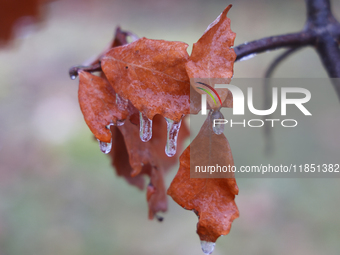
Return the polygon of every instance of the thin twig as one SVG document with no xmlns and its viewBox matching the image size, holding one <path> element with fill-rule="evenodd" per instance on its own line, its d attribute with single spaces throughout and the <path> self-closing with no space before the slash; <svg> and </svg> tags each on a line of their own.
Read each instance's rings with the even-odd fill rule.
<svg viewBox="0 0 340 255">
<path fill-rule="evenodd" d="M 70 68 L 69 71 L 69 75 L 72 80 L 74 80 L 78 75 L 79 71 L 94 72 L 102 71 L 101 64 L 100 62 L 90 66 L 75 66 Z"/>
<path fill-rule="evenodd" d="M 276 58 L 274 60 L 270 65 L 267 70 L 265 74 L 265 78 L 270 78 L 275 70 L 281 62 L 291 55 L 292 54 L 301 49 L 301 47 L 296 47 L 287 50 L 280 55 Z"/>
</svg>

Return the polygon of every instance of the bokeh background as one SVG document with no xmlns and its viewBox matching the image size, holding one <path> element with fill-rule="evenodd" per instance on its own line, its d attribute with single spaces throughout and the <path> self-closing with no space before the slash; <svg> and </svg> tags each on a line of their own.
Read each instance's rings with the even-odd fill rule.
<svg viewBox="0 0 340 255">
<path fill-rule="evenodd" d="M 37 23 L 31 23 L 32 19 L 19 20 L 25 27 L 16 26 L 13 39 L 0 47 L 0 255 L 24 255 L 137 254 L 202 254 L 196 230 L 197 217 L 190 211 L 185 211 L 169 198 L 169 209 L 162 223 L 148 220 L 145 194 L 115 176 L 108 157 L 101 153 L 84 121 L 77 102 L 77 81 L 72 81 L 68 76 L 68 68 L 73 65 L 80 64 L 101 51 L 111 39 L 116 26 L 120 25 L 124 29 L 149 38 L 183 41 L 191 45 L 198 40 L 207 27 L 229 3 L 234 4 L 230 12 L 232 30 L 237 33 L 236 44 L 272 35 L 297 31 L 303 28 L 305 20 L 305 6 L 303 0 L 231 0 L 227 1 L 134 0 L 57 0 L 41 4 Z M 233 223 L 230 234 L 218 239 L 214 254 L 293 254 L 340 254 L 340 200 L 340 179 L 250 179 L 240 178 L 238 182 L 240 192 L 236 199 L 240 212 L 240 218 Z M 290 57 L 275 73 L 275 77 L 303 77 L 314 78 L 327 77 L 313 49 L 307 48 Z M 235 64 L 235 78 L 261 78 L 271 60 L 282 51 L 260 54 L 252 59 Z M 340 2 L 332 0 L 335 17 L 340 18 Z M 165 180 L 168 186 L 176 173 L 178 167 L 174 167 Z M 242 149 L 233 150 L 234 155 L 242 155 Z"/>
</svg>

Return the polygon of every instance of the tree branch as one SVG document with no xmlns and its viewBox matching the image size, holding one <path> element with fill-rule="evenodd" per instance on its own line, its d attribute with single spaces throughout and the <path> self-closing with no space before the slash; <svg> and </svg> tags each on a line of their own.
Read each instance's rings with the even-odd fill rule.
<svg viewBox="0 0 340 255">
<path fill-rule="evenodd" d="M 340 43 L 340 24 L 333 16 L 334 20 L 335 21 L 333 21 L 331 26 L 329 27 L 329 31 L 333 38 L 339 43 Z"/>
<path fill-rule="evenodd" d="M 316 48 L 320 58 L 330 78 L 340 78 L 340 51 L 338 43 L 329 35 L 325 35 L 325 37 L 320 40 L 317 45 Z M 340 101 L 340 82 L 337 80 L 332 79 L 332 82 Z"/>
<path fill-rule="evenodd" d="M 326 26 L 329 22 L 329 18 L 333 16 L 331 12 L 331 9 L 330 0 L 306 0 L 307 12 L 307 25 L 308 23 L 316 27 L 321 27 Z"/>
<path fill-rule="evenodd" d="M 340 52 L 338 43 L 329 35 L 325 35 L 322 39 L 319 40 L 316 46 L 316 49 L 323 64 L 326 70 L 331 78 L 336 77 L 340 77 Z"/>
<path fill-rule="evenodd" d="M 315 37 L 308 31 L 301 31 L 303 32 L 289 34 L 270 37 L 265 38 L 257 40 L 234 47 L 235 52 L 237 55 L 236 61 L 241 60 L 241 59 L 250 55 L 264 52 L 269 50 L 273 50 L 284 47 L 296 47 L 301 46 L 312 45 L 315 41 Z"/>
</svg>

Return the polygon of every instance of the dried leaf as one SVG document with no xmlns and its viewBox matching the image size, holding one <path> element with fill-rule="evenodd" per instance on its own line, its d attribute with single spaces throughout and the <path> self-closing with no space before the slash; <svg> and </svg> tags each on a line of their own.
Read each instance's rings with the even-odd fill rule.
<svg viewBox="0 0 340 255">
<path fill-rule="evenodd" d="M 230 30 L 230 19 L 226 16 L 232 5 L 229 5 L 217 18 L 212 24 L 211 23 L 203 35 L 193 46 L 192 53 L 186 66 L 187 72 L 190 78 L 231 78 L 233 75 L 233 66 L 236 56 L 234 50 L 230 47 L 234 45 L 235 33 Z"/>
<path fill-rule="evenodd" d="M 151 120 L 156 114 L 160 114 L 167 118 L 178 121 L 186 114 L 190 112 L 189 100 L 190 92 L 189 80 L 185 68 L 185 64 L 189 58 L 186 49 L 188 45 L 181 42 L 172 42 L 161 40 L 154 40 L 142 38 L 132 43 L 111 49 L 102 59 L 102 69 L 113 87 L 124 98 L 129 99 L 135 107 Z"/>
<path fill-rule="evenodd" d="M 129 121 L 126 121 L 124 125 L 118 127 L 120 131 L 123 135 L 126 146 L 129 156 L 129 160 L 130 164 L 133 169 L 131 176 L 135 176 L 141 173 L 143 166 L 149 164 L 153 166 L 159 165 L 159 161 L 155 155 L 156 154 L 155 150 L 150 142 L 144 142 L 140 140 L 139 133 L 139 127 L 133 124 Z"/>
<path fill-rule="evenodd" d="M 149 210 L 149 218 L 153 219 L 155 214 L 160 211 L 165 212 L 167 209 L 167 201 L 162 169 L 158 169 L 157 167 L 153 167 L 149 164 L 143 165 L 141 172 L 137 175 L 133 177 L 131 175 L 133 170 L 130 164 L 129 155 L 125 143 L 124 138 L 117 126 L 111 126 L 111 130 L 113 138 L 113 144 L 111 152 L 109 154 L 112 160 L 112 164 L 114 167 L 118 176 L 124 177 L 130 184 L 135 186 L 142 190 L 144 187 L 144 175 L 148 175 L 150 178 L 150 182 L 147 188 L 147 199 Z"/>
<path fill-rule="evenodd" d="M 159 115 L 156 115 L 153 120 L 153 134 L 151 140 L 147 142 L 141 142 L 139 135 L 139 126 L 134 124 L 130 121 L 126 121 L 124 125 L 119 127 L 111 127 L 112 132 L 116 128 L 120 131 L 124 139 L 124 144 L 119 140 L 113 139 L 113 147 L 117 149 L 121 147 L 128 154 L 116 159 L 117 163 L 114 163 L 116 168 L 120 167 L 125 169 L 116 171 L 124 171 L 124 173 L 130 173 L 131 179 L 126 177 L 128 182 L 140 180 L 137 178 L 145 174 L 150 176 L 150 182 L 147 188 L 147 198 L 149 209 L 149 218 L 152 219 L 157 212 L 161 211 L 163 212 L 167 210 L 167 203 L 163 175 L 165 171 L 175 164 L 178 157 L 174 157 L 170 158 L 165 155 L 166 133 L 166 123 L 163 117 Z M 189 133 L 185 123 L 185 121 L 179 132 L 178 141 L 178 149 L 181 150 L 182 144 Z M 117 143 L 119 144 L 117 148 Z"/>
<path fill-rule="evenodd" d="M 236 56 L 234 50 L 229 47 L 233 46 L 236 34 L 230 30 L 230 19 L 226 17 L 231 5 L 229 5 L 218 17 L 213 23 L 211 23 L 201 38 L 193 46 L 193 50 L 188 62 L 186 64 L 187 73 L 191 80 L 191 84 L 196 91 L 201 94 L 206 93 L 197 87 L 202 87 L 198 82 L 204 83 L 214 88 L 214 84 L 229 84 L 233 74 L 233 67 Z M 221 101 L 225 106 L 230 105 L 231 102 L 224 104 L 224 102 L 229 93 L 227 89 L 216 89 L 217 92 L 221 99 Z M 207 97 L 207 101 L 211 108 L 214 109 L 220 107 L 221 103 L 216 100 L 218 104 L 215 104 L 211 97 Z"/>
<path fill-rule="evenodd" d="M 147 199 L 149 211 L 148 215 L 149 219 L 153 219 L 156 213 L 161 211 L 162 212 L 168 211 L 167 210 L 167 202 L 166 191 L 164 183 L 163 173 L 162 169 L 159 169 L 150 165 L 147 165 L 143 167 L 143 173 L 149 175 L 150 177 L 150 182 L 147 188 Z"/>
<path fill-rule="evenodd" d="M 183 153 L 180 158 L 180 167 L 168 190 L 168 194 L 181 206 L 186 209 L 195 211 L 199 218 L 197 228 L 197 232 L 202 241 L 215 242 L 219 236 L 228 234 L 230 230 L 232 221 L 239 216 L 238 208 L 233 200 L 238 193 L 238 188 L 233 173 L 228 173 L 226 178 L 195 178 L 190 174 L 190 170 L 194 171 L 196 166 L 214 166 L 217 164 L 220 166 L 234 165 L 229 145 L 227 140 L 224 134 L 218 135 L 214 134 L 212 130 L 210 116 L 209 115 L 198 135 L 187 149 Z M 212 177 L 208 172 L 204 177 Z"/>
<path fill-rule="evenodd" d="M 111 130 L 113 141 L 111 152 L 109 154 L 112 160 L 112 165 L 116 171 L 117 175 L 120 176 L 124 177 L 127 181 L 129 183 L 137 187 L 142 190 L 144 187 L 144 179 L 142 175 L 138 175 L 134 177 L 130 176 L 133 170 L 129 162 L 129 156 L 126 147 L 123 135 L 121 133 L 117 127 L 115 126 L 111 126 Z"/>
<path fill-rule="evenodd" d="M 106 128 L 107 125 L 118 122 L 116 120 L 125 120 L 128 116 L 128 111 L 119 109 L 116 103 L 116 96 L 115 92 L 106 79 L 91 74 L 80 70 L 79 75 L 79 86 L 78 97 L 81 110 L 84 116 L 85 121 L 96 138 L 103 142 L 109 143 L 111 140 L 111 135 L 110 130 Z"/>
</svg>

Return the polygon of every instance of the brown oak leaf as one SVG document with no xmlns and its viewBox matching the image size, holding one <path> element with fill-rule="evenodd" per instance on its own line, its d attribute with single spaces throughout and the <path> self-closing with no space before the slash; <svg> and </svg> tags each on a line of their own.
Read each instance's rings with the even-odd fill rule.
<svg viewBox="0 0 340 255">
<path fill-rule="evenodd" d="M 216 135 L 212 130 L 210 115 L 209 115 L 198 135 L 187 149 L 183 153 L 180 158 L 180 167 L 167 192 L 179 205 L 188 210 L 193 210 L 198 215 L 199 219 L 197 226 L 197 233 L 202 241 L 215 242 L 219 236 L 228 234 L 230 230 L 232 221 L 239 216 L 239 212 L 234 200 L 238 192 L 236 181 L 232 172 L 227 173 L 227 178 L 213 178 L 209 172 L 198 175 L 204 178 L 194 178 L 189 171 L 195 172 L 195 166 L 223 166 L 234 165 L 234 164 L 229 144 L 224 134 Z"/>
<path fill-rule="evenodd" d="M 102 59 L 102 69 L 113 87 L 124 98 L 130 100 L 135 107 L 151 120 L 156 114 L 160 114 L 165 117 L 178 122 L 182 117 L 190 112 L 189 100 L 190 92 L 189 80 L 185 68 L 185 63 L 188 61 L 187 44 L 182 42 L 172 42 L 161 40 L 154 40 L 145 38 L 142 38 L 129 44 L 111 49 Z"/>
<path fill-rule="evenodd" d="M 143 166 L 149 164 L 152 166 L 155 166 L 159 164 L 158 159 L 155 155 L 156 153 L 150 141 L 146 142 L 141 141 L 139 134 L 139 127 L 133 124 L 129 121 L 126 121 L 122 126 L 118 127 L 120 131 L 123 135 L 125 143 L 129 156 L 129 160 L 130 164 L 133 169 L 131 176 L 135 176 L 141 173 Z"/>
<path fill-rule="evenodd" d="M 193 49 L 188 62 L 186 64 L 187 73 L 191 80 L 191 84 L 196 91 L 201 94 L 206 93 L 196 87 L 201 87 L 203 86 L 197 82 L 208 84 L 212 87 L 216 84 L 229 84 L 233 74 L 233 66 L 237 56 L 231 46 L 233 46 L 236 34 L 230 30 L 230 19 L 226 16 L 232 5 L 229 5 L 217 18 L 213 23 L 211 23 L 201 38 L 193 45 Z M 228 102 L 224 103 L 230 92 L 226 89 L 216 89 L 221 99 L 223 106 L 228 106 L 232 103 Z M 215 109 L 221 106 L 221 103 L 216 99 L 217 104 L 215 104 L 211 97 L 207 97 L 207 101 L 211 108 Z"/>
<path fill-rule="evenodd" d="M 167 211 L 167 199 L 165 185 L 164 183 L 163 170 L 155 167 L 148 164 L 143 167 L 143 173 L 146 174 L 150 176 L 150 182 L 147 188 L 147 199 L 149 211 L 148 215 L 149 219 L 153 219 L 157 212 L 163 212 Z"/>
<path fill-rule="evenodd" d="M 117 126 L 111 126 L 111 130 L 113 138 L 113 143 L 111 151 L 109 155 L 111 157 L 112 163 L 116 171 L 117 175 L 125 178 L 128 183 L 137 187 L 142 190 L 144 187 L 144 175 L 150 176 L 150 182 L 147 188 L 147 199 L 149 211 L 149 219 L 153 219 L 155 214 L 160 211 L 165 212 L 167 209 L 167 201 L 163 175 L 162 169 L 152 165 L 148 163 L 143 166 L 141 172 L 135 176 L 131 176 L 133 169 L 130 164 L 129 158 L 130 156 L 126 147 L 125 141 L 123 135 Z"/>
<path fill-rule="evenodd" d="M 111 152 L 111 156 L 118 175 L 123 175 L 130 183 L 139 187 L 140 182 L 139 178 L 143 175 L 148 175 L 150 178 L 150 182 L 147 188 L 147 198 L 149 209 L 149 218 L 152 219 L 158 211 L 162 211 L 163 212 L 167 210 L 166 190 L 164 184 L 163 173 L 178 161 L 178 155 L 182 149 L 182 144 L 189 134 L 185 121 L 180 129 L 177 142 L 178 142 L 178 151 L 175 156 L 170 158 L 165 155 L 165 148 L 167 132 L 166 122 L 161 115 L 156 115 L 153 120 L 153 134 L 151 140 L 144 142 L 139 138 L 139 126 L 128 120 L 121 127 L 112 126 L 111 131 L 113 135 L 118 133 L 122 135 L 123 141 L 114 137 L 113 142 L 113 151 L 120 148 L 125 152 Z M 137 122 L 139 125 L 139 120 Z"/>
<path fill-rule="evenodd" d="M 105 78 L 99 77 L 83 71 L 79 71 L 79 85 L 78 96 L 80 107 L 87 125 L 98 140 L 108 143 L 111 142 L 111 132 L 106 126 L 112 123 L 115 123 L 119 120 L 125 120 L 128 116 L 128 110 L 123 110 L 116 105 L 116 93 Z"/>
<path fill-rule="evenodd" d="M 130 176 L 133 170 L 131 166 L 129 161 L 129 157 L 123 136 L 119 130 L 116 126 L 111 126 L 111 130 L 113 141 L 111 152 L 110 151 L 109 155 L 111 158 L 112 162 L 112 166 L 113 166 L 118 176 L 121 176 L 125 178 L 128 183 L 137 187 L 142 190 L 144 187 L 144 179 L 142 175 L 138 175 L 134 177 Z"/>
</svg>

